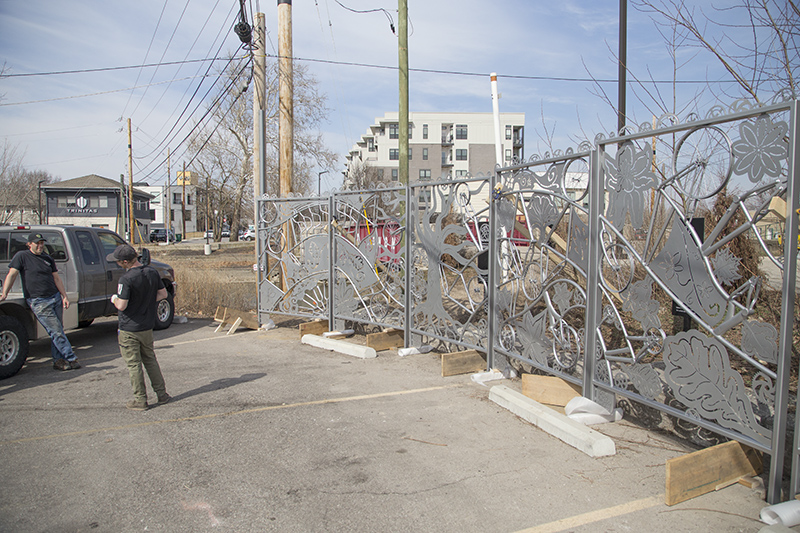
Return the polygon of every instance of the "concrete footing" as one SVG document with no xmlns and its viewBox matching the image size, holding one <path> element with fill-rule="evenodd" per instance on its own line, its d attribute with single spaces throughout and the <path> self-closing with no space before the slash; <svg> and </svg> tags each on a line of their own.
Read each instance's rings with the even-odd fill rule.
<svg viewBox="0 0 800 533">
<path fill-rule="evenodd" d="M 308 334 L 301 337 L 301 342 L 308 345 L 364 359 L 373 358 L 378 357 L 374 348 L 355 344 L 340 340 L 322 337 L 322 336 Z"/>
<path fill-rule="evenodd" d="M 616 453 L 615 445 L 612 439 L 577 422 L 564 415 L 553 410 L 504 385 L 499 385 L 491 387 L 489 398 L 494 402 L 570 445 L 592 457 L 600 457 L 612 455 Z"/>
</svg>

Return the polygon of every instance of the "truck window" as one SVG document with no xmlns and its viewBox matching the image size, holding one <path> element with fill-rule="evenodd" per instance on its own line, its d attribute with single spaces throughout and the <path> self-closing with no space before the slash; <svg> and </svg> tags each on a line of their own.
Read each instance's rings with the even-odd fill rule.
<svg viewBox="0 0 800 533">
<path fill-rule="evenodd" d="M 41 232 L 45 239 L 45 247 L 44 252 L 50 256 L 56 261 L 64 262 L 67 259 L 66 248 L 63 236 L 60 232 L 46 231 Z M 10 236 L 9 251 L 8 256 L 10 260 L 19 251 L 27 250 L 27 239 L 30 232 L 13 232 Z"/>
<path fill-rule="evenodd" d="M 6 232 L 2 232 L 0 235 L 0 261 L 9 261 L 10 259 L 8 252 L 9 234 Z"/>
<path fill-rule="evenodd" d="M 85 231 L 79 231 L 75 233 L 78 241 L 84 264 L 90 265 L 99 264 L 100 262 L 100 257 L 95 242 L 94 242 L 90 233 Z"/>
<path fill-rule="evenodd" d="M 109 232 L 98 232 L 97 235 L 100 240 L 101 244 L 103 248 L 103 253 L 102 251 L 104 257 L 113 252 L 120 245 L 126 243 L 119 236 L 113 233 Z"/>
</svg>

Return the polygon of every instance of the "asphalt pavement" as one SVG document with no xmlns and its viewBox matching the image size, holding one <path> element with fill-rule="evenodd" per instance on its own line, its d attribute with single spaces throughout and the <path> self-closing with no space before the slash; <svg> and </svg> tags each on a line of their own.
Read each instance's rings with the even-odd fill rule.
<svg viewBox="0 0 800 533">
<path fill-rule="evenodd" d="M 395 350 L 380 351 L 377 358 L 364 360 L 300 344 L 297 328 L 266 331 L 215 332 L 214 322 L 195 319 L 156 333 L 156 349 L 173 402 L 141 412 L 125 410 L 131 387 L 116 344 L 116 320 L 106 319 L 68 334 L 84 367 L 67 373 L 52 370 L 48 340 L 32 342 L 30 360 L 18 375 L 0 382 L 0 453 L 3 459 L 0 486 L 0 531 L 21 532 L 253 531 L 323 532 L 368 531 L 393 532 L 634 531 L 638 532 L 759 531 L 763 494 L 737 484 L 671 507 L 664 506 L 665 460 L 693 450 L 678 439 L 644 430 L 626 421 L 593 427 L 615 439 L 617 455 L 594 460 L 489 401 L 489 388 L 473 382 L 469 375 L 441 378 L 439 357 L 434 353 L 399 357 Z M 519 380 L 505 380 L 501 383 L 519 390 Z"/>
</svg>

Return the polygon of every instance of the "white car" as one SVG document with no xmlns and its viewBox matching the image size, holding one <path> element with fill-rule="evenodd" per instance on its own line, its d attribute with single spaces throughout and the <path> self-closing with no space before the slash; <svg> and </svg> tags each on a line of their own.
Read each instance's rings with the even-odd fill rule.
<svg viewBox="0 0 800 533">
<path fill-rule="evenodd" d="M 255 229 L 247 229 L 249 230 L 245 231 L 241 238 L 242 240 L 247 241 L 251 241 L 255 240 L 256 236 L 256 234 Z"/>
</svg>

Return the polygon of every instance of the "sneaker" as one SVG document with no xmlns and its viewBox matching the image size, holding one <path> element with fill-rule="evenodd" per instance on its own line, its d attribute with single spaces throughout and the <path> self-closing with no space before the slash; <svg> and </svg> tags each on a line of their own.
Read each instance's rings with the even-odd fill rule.
<svg viewBox="0 0 800 533">
<path fill-rule="evenodd" d="M 74 359 L 69 361 L 68 362 L 70 369 L 79 369 L 82 367 L 77 359 Z"/>
<path fill-rule="evenodd" d="M 165 404 L 169 402 L 172 398 L 169 394 L 165 393 L 162 395 L 158 396 L 158 404 Z"/>
<path fill-rule="evenodd" d="M 71 370 L 70 363 L 64 359 L 56 359 L 53 364 L 53 368 L 56 370 L 62 371 L 66 371 Z"/>
<path fill-rule="evenodd" d="M 139 400 L 135 399 L 130 401 L 125 405 L 127 409 L 144 411 L 148 409 L 148 405 L 146 400 Z"/>
</svg>

